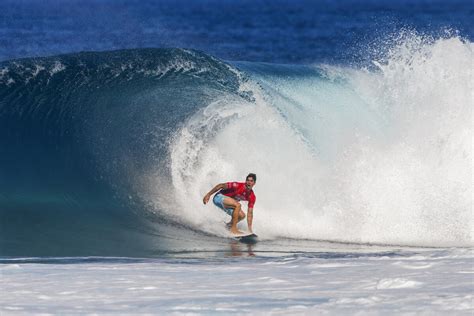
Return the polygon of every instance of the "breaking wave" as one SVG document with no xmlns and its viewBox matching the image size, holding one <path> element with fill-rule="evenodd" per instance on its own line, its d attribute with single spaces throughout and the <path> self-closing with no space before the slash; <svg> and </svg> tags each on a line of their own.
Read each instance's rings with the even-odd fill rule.
<svg viewBox="0 0 474 316">
<path fill-rule="evenodd" d="M 287 238 L 414 246 L 472 246 L 474 222 L 472 204 L 473 126 L 472 107 L 472 44 L 457 37 L 431 39 L 411 34 L 390 48 L 368 68 L 324 65 L 301 66 L 243 62 L 227 63 L 200 52 L 180 49 L 143 49 L 96 53 L 81 53 L 54 57 L 8 61 L 0 64 L 0 137 L 2 153 L 0 191 L 2 255 L 57 253 L 54 249 L 70 249 L 65 253 L 84 254 L 131 253 L 132 249 L 150 253 L 174 249 L 177 240 L 210 239 L 227 234 L 222 224 L 226 215 L 212 206 L 202 204 L 202 197 L 215 183 L 243 179 L 248 172 L 257 172 L 254 230 L 264 239 Z M 130 247 L 120 247 L 125 241 Z"/>
</svg>

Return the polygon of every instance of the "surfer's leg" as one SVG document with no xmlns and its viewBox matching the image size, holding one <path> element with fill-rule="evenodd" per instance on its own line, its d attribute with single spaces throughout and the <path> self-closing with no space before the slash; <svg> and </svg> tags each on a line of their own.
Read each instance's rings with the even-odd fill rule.
<svg viewBox="0 0 474 316">
<path fill-rule="evenodd" d="M 245 218 L 246 216 L 244 212 L 242 211 L 239 212 L 238 222 L 239 222 Z M 231 219 L 227 224 L 226 222 L 226 226 L 229 230 L 232 226 L 232 217 Z"/>
<path fill-rule="evenodd" d="M 238 222 L 237 223 L 244 219 L 245 219 L 246 215 L 245 214 L 242 210 L 240 210 L 238 218 Z M 230 229 L 232 225 L 233 218 L 232 217 L 231 219 L 227 224 L 226 222 L 226 226 Z M 233 217 L 233 211 L 231 215 Z"/>
<path fill-rule="evenodd" d="M 227 208 L 231 208 L 233 209 L 232 216 L 231 225 L 230 229 L 232 233 L 237 234 L 241 234 L 242 232 L 237 229 L 237 223 L 241 220 L 245 218 L 245 214 L 244 213 L 241 209 L 241 204 L 234 199 L 230 197 L 226 197 L 223 201 L 224 207 Z"/>
</svg>

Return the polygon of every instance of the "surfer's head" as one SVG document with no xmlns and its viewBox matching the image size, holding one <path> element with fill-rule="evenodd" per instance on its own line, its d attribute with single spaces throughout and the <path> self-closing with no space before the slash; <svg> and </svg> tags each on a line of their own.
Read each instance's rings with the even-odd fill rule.
<svg viewBox="0 0 474 316">
<path fill-rule="evenodd" d="M 248 190 L 252 189 L 256 182 L 256 174 L 252 173 L 251 173 L 247 175 L 246 180 L 246 186 Z"/>
</svg>

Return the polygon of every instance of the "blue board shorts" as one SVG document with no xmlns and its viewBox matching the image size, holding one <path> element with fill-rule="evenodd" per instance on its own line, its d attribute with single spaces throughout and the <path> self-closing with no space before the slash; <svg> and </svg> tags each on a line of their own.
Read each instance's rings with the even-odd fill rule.
<svg viewBox="0 0 474 316">
<path fill-rule="evenodd" d="M 232 216 L 234 209 L 232 208 L 225 208 L 224 205 L 223 201 L 226 196 L 220 193 L 217 193 L 213 198 L 213 203 L 218 207 L 225 211 L 228 215 Z"/>
</svg>

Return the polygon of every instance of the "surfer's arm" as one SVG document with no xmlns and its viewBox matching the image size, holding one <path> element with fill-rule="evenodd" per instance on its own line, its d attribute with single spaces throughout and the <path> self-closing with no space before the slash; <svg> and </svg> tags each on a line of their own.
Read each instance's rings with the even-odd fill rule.
<svg viewBox="0 0 474 316">
<path fill-rule="evenodd" d="M 203 203 L 206 204 L 209 200 L 211 195 L 221 190 L 226 189 L 228 188 L 227 183 L 222 183 L 218 184 L 205 195 L 203 199 Z"/>
<path fill-rule="evenodd" d="M 248 208 L 247 216 L 247 220 L 248 228 L 249 232 L 252 232 L 253 213 L 253 208 Z"/>
</svg>

